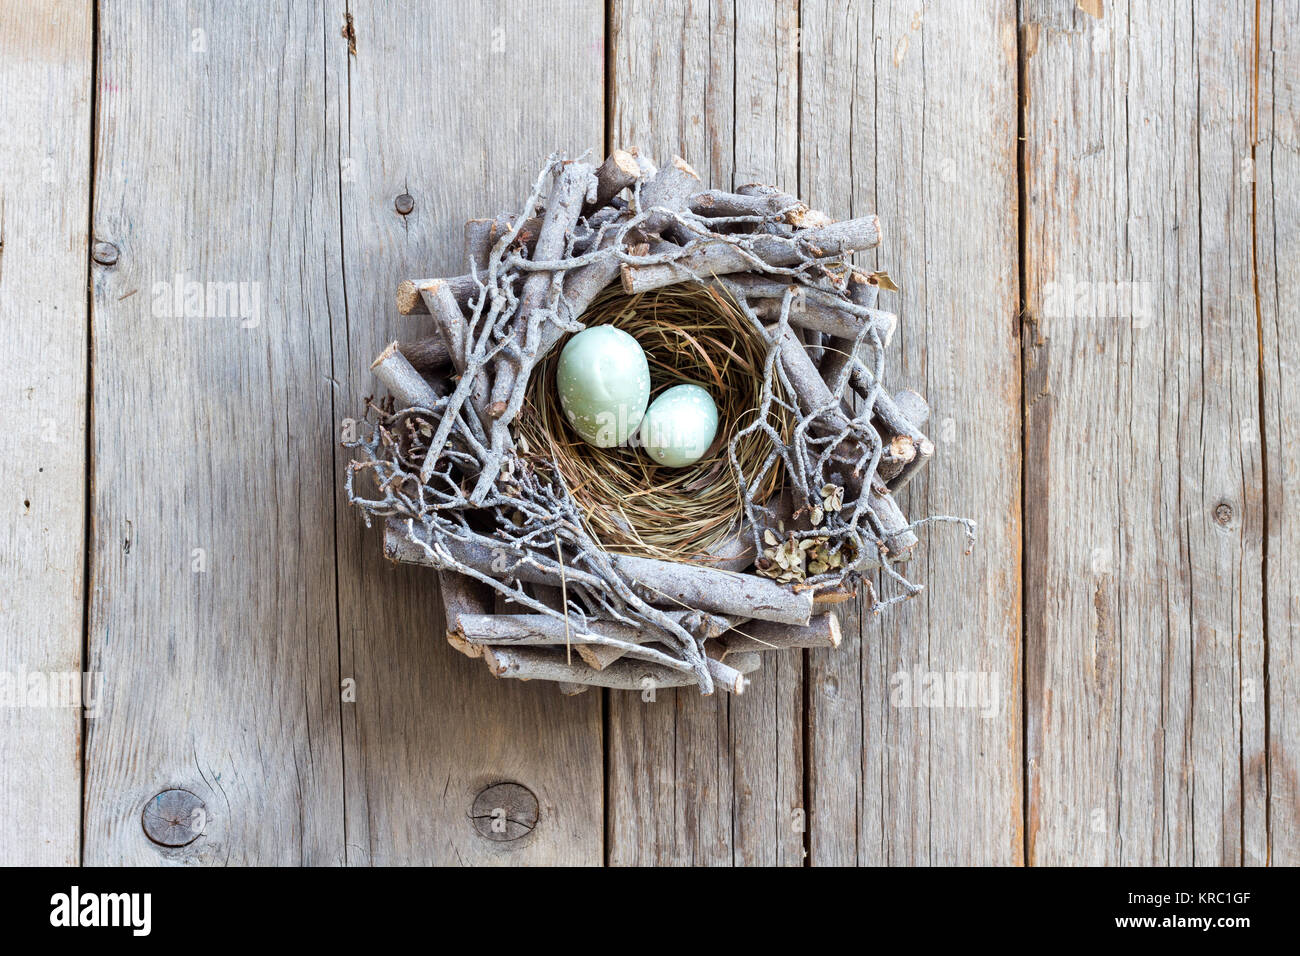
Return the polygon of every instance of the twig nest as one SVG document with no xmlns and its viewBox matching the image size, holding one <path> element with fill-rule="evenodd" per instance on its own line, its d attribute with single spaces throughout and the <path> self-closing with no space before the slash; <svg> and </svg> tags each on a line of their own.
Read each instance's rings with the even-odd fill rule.
<svg viewBox="0 0 1300 956">
<path fill-rule="evenodd" d="M 405 281 L 398 291 L 399 310 L 430 314 L 440 341 L 391 344 L 370 367 L 392 396 L 370 405 L 370 425 L 345 444 L 358 452 L 344 479 L 349 501 L 386 525 L 385 554 L 438 569 L 452 643 L 502 677 L 641 690 L 694 684 L 703 692 L 744 693 L 752 650 L 834 647 L 839 629 L 818 608 L 850 597 L 864 582 L 875 611 L 921 591 L 900 572 L 919 540 L 894 496 L 935 452 L 921 428 L 925 409 L 906 412 L 883 386 L 884 357 L 897 317 L 876 307 L 883 280 L 855 269 L 848 256 L 877 246 L 882 231 L 875 215 L 836 223 L 773 186 L 748 185 L 731 192 L 708 190 L 680 157 L 659 169 L 647 158 L 616 150 L 601 166 L 551 157 L 519 211 L 466 228 L 466 275 Z M 520 613 L 514 627 L 493 627 L 491 591 Z M 877 600 L 867 575 L 878 570 L 896 594 Z M 624 444 L 644 423 L 647 451 Z"/>
<path fill-rule="evenodd" d="M 697 463 L 713 443 L 718 428 L 718 413 L 716 405 L 706 390 L 694 384 L 680 384 L 667 389 L 657 397 L 646 412 L 639 429 L 639 440 L 645 452 L 660 465 L 677 468 Z"/>
<path fill-rule="evenodd" d="M 717 287 L 686 283 L 632 296 L 615 285 L 604 291 L 581 316 L 587 329 L 571 337 L 558 358 L 553 351 L 534 371 L 517 427 L 541 469 L 560 475 L 593 536 L 612 552 L 712 565 L 716 554 L 736 540 L 745 520 L 744 488 L 751 484 L 764 502 L 780 491 L 781 470 L 771 466 L 764 472 L 771 446 L 767 435 L 755 432 L 736 440 L 734 465 L 730 453 L 732 441 L 758 418 L 763 399 L 765 362 L 770 346 L 761 329 L 745 317 L 735 300 Z M 601 330 L 618 331 L 637 341 L 649 363 L 652 403 L 683 385 L 706 393 L 716 405 L 714 434 L 688 463 L 683 455 L 678 465 L 659 460 L 650 450 L 625 444 L 606 447 L 576 439 L 556 396 L 565 394 L 558 380 L 563 357 L 572 343 Z M 792 423 L 788 404 L 770 407 L 770 423 L 778 435 L 787 436 Z M 772 384 L 775 395 L 785 395 L 780 380 Z"/>
<path fill-rule="evenodd" d="M 650 370 L 644 351 L 633 336 L 613 326 L 600 326 L 583 331 L 572 337 L 564 347 L 556 371 L 555 381 L 562 409 L 569 424 L 583 440 L 599 449 L 625 445 L 641 423 L 646 411 L 650 392 Z"/>
</svg>

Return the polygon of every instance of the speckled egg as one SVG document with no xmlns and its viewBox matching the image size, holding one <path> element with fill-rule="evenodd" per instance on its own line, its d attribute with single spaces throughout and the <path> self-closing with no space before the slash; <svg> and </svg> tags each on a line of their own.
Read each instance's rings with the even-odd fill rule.
<svg viewBox="0 0 1300 956">
<path fill-rule="evenodd" d="M 712 397 L 704 388 L 689 384 L 681 384 L 667 389 L 657 397 L 646 412 L 639 431 L 639 439 L 647 454 L 658 464 L 670 467 L 683 467 L 697 462 L 706 452 L 714 440 L 718 425 L 718 412 Z"/>
<path fill-rule="evenodd" d="M 608 448 L 625 444 L 641 423 L 648 403 L 650 388 L 650 371 L 644 351 L 633 336 L 615 327 L 604 325 L 586 329 L 571 338 L 562 351 L 556 370 L 556 383 L 562 409 L 568 422 L 583 440 L 597 447 Z"/>
</svg>

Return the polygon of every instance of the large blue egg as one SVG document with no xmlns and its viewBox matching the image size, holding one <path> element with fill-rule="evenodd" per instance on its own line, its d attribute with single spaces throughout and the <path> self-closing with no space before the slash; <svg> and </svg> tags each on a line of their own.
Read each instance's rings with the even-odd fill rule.
<svg viewBox="0 0 1300 956">
<path fill-rule="evenodd" d="M 569 423 L 583 440 L 597 447 L 606 448 L 624 445 L 642 422 L 650 393 L 650 371 L 644 351 L 633 336 L 612 326 L 604 325 L 587 329 L 572 337 L 563 349 L 557 366 L 556 381 L 561 407 Z"/>
</svg>

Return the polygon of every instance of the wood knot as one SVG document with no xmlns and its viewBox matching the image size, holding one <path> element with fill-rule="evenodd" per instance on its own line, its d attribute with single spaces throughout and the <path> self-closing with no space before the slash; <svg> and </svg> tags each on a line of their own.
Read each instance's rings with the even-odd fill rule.
<svg viewBox="0 0 1300 956">
<path fill-rule="evenodd" d="M 1214 508 L 1214 519 L 1220 526 L 1227 527 L 1231 525 L 1234 515 L 1234 511 L 1230 503 L 1225 502 L 1221 502 Z"/>
<path fill-rule="evenodd" d="M 92 249 L 92 258 L 96 263 L 107 266 L 115 265 L 119 257 L 119 250 L 114 244 L 103 241 L 98 241 L 93 244 Z"/>
<path fill-rule="evenodd" d="M 397 196 L 394 203 L 395 209 L 399 214 L 404 216 L 408 215 L 413 211 L 415 203 L 413 197 L 406 192 Z"/>
<path fill-rule="evenodd" d="M 491 785 L 480 792 L 473 801 L 469 817 L 475 830 L 482 837 L 497 842 L 507 842 L 515 840 L 528 834 L 536 827 L 539 817 L 539 805 L 535 794 L 525 786 L 512 782 Z"/>
<path fill-rule="evenodd" d="M 145 804 L 142 813 L 142 824 L 145 833 L 152 842 L 165 847 L 181 847 L 194 842 L 204 831 L 207 820 L 205 804 L 194 794 L 184 789 L 168 789 L 157 794 Z"/>
</svg>

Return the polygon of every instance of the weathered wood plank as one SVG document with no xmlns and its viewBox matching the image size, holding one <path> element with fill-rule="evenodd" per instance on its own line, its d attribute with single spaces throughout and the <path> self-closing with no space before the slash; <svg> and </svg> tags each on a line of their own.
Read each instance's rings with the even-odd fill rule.
<svg viewBox="0 0 1300 956">
<path fill-rule="evenodd" d="M 922 548 L 905 572 L 927 590 L 876 620 L 846 615 L 844 644 L 836 651 L 811 651 L 809 680 L 811 851 L 812 864 L 1009 864 L 1021 860 L 1019 373 L 1017 302 L 1015 9 L 1007 0 L 923 13 L 914 3 L 877 3 L 870 9 L 831 3 L 802 3 L 801 181 L 804 197 L 835 217 L 879 213 L 885 239 L 871 260 L 894 277 L 903 290 L 891 299 L 900 323 L 887 361 L 888 382 L 923 393 L 933 410 L 928 430 L 938 446 L 936 457 L 900 500 L 910 518 L 941 514 L 969 516 L 979 522 L 979 542 L 969 558 L 961 531 L 944 524 L 921 530 Z M 897 594 L 896 585 L 884 583 L 881 596 Z"/>
<path fill-rule="evenodd" d="M 1107 5 L 1102 18 L 1051 3 L 1025 2 L 1025 179 L 1027 545 L 1032 578 L 1027 584 L 1028 857 L 1033 864 L 1232 864 L 1264 861 L 1264 720 L 1261 577 L 1263 517 L 1256 316 L 1251 291 L 1251 189 L 1241 163 L 1250 156 L 1254 4 L 1239 2 L 1199 4 Z"/>
<path fill-rule="evenodd" d="M 67 0 L 32 10 L 15 0 L 0 3 L 0 176 L 0 315 L 7 317 L 3 349 L 4 387 L 0 395 L 0 483 L 7 491 L 0 528 L 0 579 L 9 582 L 0 605 L 0 673 L 6 699 L 0 719 L 0 865 L 71 865 L 80 858 L 82 708 L 28 695 L 60 674 L 81 687 L 86 473 L 87 281 L 92 47 L 91 10 L 83 3 Z"/>
<path fill-rule="evenodd" d="M 1300 64 L 1300 2 L 1290 0 L 1261 5 L 1260 34 L 1254 50 L 1259 59 L 1259 78 L 1253 203 L 1256 211 L 1254 288 L 1260 307 L 1263 389 L 1263 429 L 1267 490 L 1266 543 L 1267 659 L 1269 810 L 1268 858 L 1273 865 L 1300 866 L 1300 563 L 1300 393 L 1295 386 L 1300 370 L 1300 338 L 1296 334 L 1296 316 L 1300 314 L 1300 96 L 1296 85 Z M 1252 704 L 1263 695 L 1263 688 L 1251 687 Z"/>
<path fill-rule="evenodd" d="M 334 560 L 330 328 L 345 320 L 339 266 L 338 173 L 323 51 L 340 29 L 318 6 L 204 2 L 185 5 L 120 2 L 100 5 L 94 230 L 120 250 L 117 265 L 94 267 L 92 302 L 94 404 L 90 668 L 105 675 L 103 714 L 87 724 L 85 858 L 92 864 L 157 863 L 162 858 L 206 863 L 333 864 L 344 860 L 343 793 Z M 188 846 L 166 849 L 150 841 L 141 825 L 146 803 L 203 830 Z M 182 798 L 154 799 L 172 788 L 193 792 L 204 806 L 193 818 Z"/>
<path fill-rule="evenodd" d="M 609 860 L 616 864 L 724 864 L 801 865 L 803 856 L 802 654 L 768 654 L 745 696 L 701 698 L 695 690 L 661 691 L 652 703 L 630 693 L 609 694 Z M 763 3 L 617 2 L 612 10 L 612 142 L 619 146 L 637 145 L 661 164 L 678 154 L 694 166 L 708 186 L 729 188 L 756 180 L 797 192 L 798 3 L 790 0 Z"/>
<path fill-rule="evenodd" d="M 444 3 L 433 18 L 424 3 L 331 3 L 330 72 L 343 108 L 340 114 L 344 259 L 348 323 L 335 326 L 336 413 L 340 419 L 357 413 L 375 388 L 368 363 L 390 340 L 432 334 L 429 316 L 397 316 L 392 295 L 402 279 L 464 272 L 461 253 L 463 222 L 520 206 L 548 153 L 600 148 L 604 9 L 596 0 L 568 0 L 563 3 Z M 470 661 L 447 646 L 434 573 L 384 562 L 378 530 L 368 532 L 339 495 L 339 573 L 343 674 L 356 680 L 356 702 L 344 708 L 349 863 L 394 864 L 419 863 L 599 864 L 603 855 L 601 713 L 598 692 L 566 699 L 550 684 L 494 680 L 481 661 Z M 506 843 L 480 836 L 470 820 L 479 791 L 501 782 L 517 782 L 536 794 L 540 815 L 532 831 Z M 353 19 L 355 56 L 336 37 L 347 10 Z M 394 198 L 405 193 L 415 204 L 408 216 L 397 213 Z"/>
</svg>

